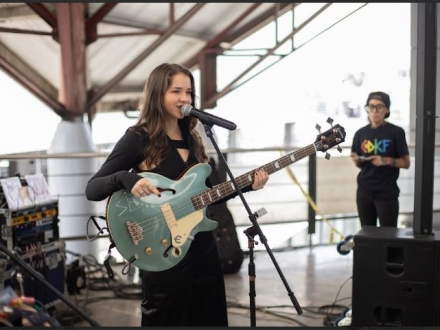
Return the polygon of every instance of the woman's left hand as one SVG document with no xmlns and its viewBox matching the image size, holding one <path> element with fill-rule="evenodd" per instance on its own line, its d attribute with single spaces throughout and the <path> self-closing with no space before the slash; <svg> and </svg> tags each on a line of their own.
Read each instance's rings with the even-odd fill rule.
<svg viewBox="0 0 440 330">
<path fill-rule="evenodd" d="M 269 175 L 268 174 L 265 170 L 261 169 L 259 169 L 255 171 L 254 177 L 254 181 L 252 185 L 252 187 L 254 190 L 258 190 L 263 188 L 268 180 L 269 179 Z"/>
</svg>

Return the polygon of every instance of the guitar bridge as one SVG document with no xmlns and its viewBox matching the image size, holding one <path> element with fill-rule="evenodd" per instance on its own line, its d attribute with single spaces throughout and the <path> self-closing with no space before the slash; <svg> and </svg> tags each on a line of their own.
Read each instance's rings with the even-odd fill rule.
<svg viewBox="0 0 440 330">
<path fill-rule="evenodd" d="M 137 246 L 139 242 L 143 239 L 143 234 L 142 227 L 137 223 L 135 223 L 128 221 L 127 220 L 126 225 L 128 230 L 131 238 L 132 238 L 133 244 Z"/>
</svg>

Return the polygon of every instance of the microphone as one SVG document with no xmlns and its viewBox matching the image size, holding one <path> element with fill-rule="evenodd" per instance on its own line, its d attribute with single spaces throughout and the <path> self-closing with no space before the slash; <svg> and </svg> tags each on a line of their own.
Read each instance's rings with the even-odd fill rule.
<svg viewBox="0 0 440 330">
<path fill-rule="evenodd" d="M 216 125 L 225 128 L 229 130 L 235 130 L 237 126 L 236 125 L 235 123 L 229 121 L 211 114 L 202 111 L 194 108 L 189 104 L 184 104 L 181 109 L 182 114 L 186 116 L 191 116 L 197 118 L 204 124 L 211 125 L 209 126 Z"/>
</svg>

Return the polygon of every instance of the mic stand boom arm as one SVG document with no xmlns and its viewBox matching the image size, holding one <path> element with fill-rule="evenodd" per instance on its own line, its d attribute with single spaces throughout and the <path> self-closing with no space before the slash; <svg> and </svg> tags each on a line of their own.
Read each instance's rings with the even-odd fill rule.
<svg viewBox="0 0 440 330">
<path fill-rule="evenodd" d="M 244 231 L 249 240 L 250 254 L 249 270 L 250 294 L 251 326 L 256 326 L 256 316 L 255 295 L 256 297 L 255 288 L 255 268 L 253 260 L 253 245 L 251 241 L 253 242 L 253 236 L 258 234 L 268 253 L 279 275 L 298 314 L 301 315 L 303 312 L 297 300 L 289 286 L 277 262 L 257 221 L 256 222 L 257 217 L 262 215 L 260 212 L 252 213 L 230 169 L 213 136 L 211 129 L 212 125 L 205 123 L 203 123 L 207 137 L 210 139 L 216 151 L 221 162 L 228 174 L 248 214 L 250 220 L 253 226 Z"/>
</svg>

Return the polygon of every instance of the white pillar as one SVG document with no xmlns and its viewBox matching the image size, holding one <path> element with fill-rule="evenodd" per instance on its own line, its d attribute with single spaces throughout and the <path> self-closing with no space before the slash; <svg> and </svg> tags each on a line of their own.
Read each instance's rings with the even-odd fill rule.
<svg viewBox="0 0 440 330">
<path fill-rule="evenodd" d="M 74 237 L 84 237 L 86 234 L 86 224 L 91 215 L 96 215 L 99 203 L 88 201 L 85 195 L 85 188 L 88 181 L 95 172 L 97 168 L 95 158 L 50 158 L 47 164 L 48 182 L 51 193 L 59 199 L 59 226 L 60 238 L 66 241 L 66 249 L 75 253 L 82 254 L 90 254 L 98 258 L 101 252 L 109 247 L 109 239 L 98 239 L 90 243 L 86 239 L 76 240 L 69 240 Z M 47 153 L 53 155 L 60 153 L 81 153 L 94 152 L 96 149 L 91 137 L 91 133 L 89 125 L 80 118 L 75 122 L 65 121 L 61 121 L 56 131 L 51 145 Z M 101 221 L 99 225 L 105 225 L 105 222 Z"/>
</svg>

